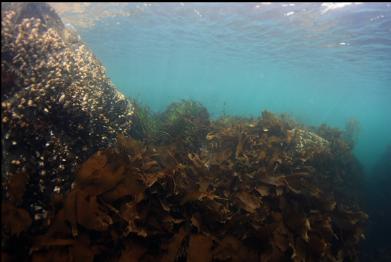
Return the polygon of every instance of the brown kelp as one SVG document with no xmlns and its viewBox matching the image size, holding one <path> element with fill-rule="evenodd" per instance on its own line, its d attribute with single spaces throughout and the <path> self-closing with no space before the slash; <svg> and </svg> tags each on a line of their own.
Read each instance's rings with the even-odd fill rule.
<svg viewBox="0 0 391 262">
<path fill-rule="evenodd" d="M 190 146 L 178 146 L 186 136 L 181 136 L 169 143 L 148 143 L 119 135 L 115 146 L 97 152 L 79 167 L 71 190 L 63 196 L 54 192 L 51 197 L 51 207 L 38 232 L 33 230 L 29 213 L 17 205 L 22 196 L 27 175 L 20 174 L 13 179 L 8 187 L 9 193 L 2 214 L 4 239 L 2 256 L 37 261 L 62 260 L 109 261 L 333 261 L 353 260 L 357 258 L 357 245 L 364 236 L 363 228 L 368 216 L 357 207 L 348 181 L 354 174 L 353 164 L 341 165 L 352 157 L 349 151 L 339 152 L 347 148 L 341 136 L 333 135 L 327 139 L 320 134 L 333 131 L 323 126 L 317 133 L 284 117 L 280 117 L 265 111 L 260 118 L 252 119 L 227 117 L 210 122 L 205 133 L 197 133 L 197 143 Z M 21 247 L 26 252 L 16 252 L 15 243 Z M 179 130 L 185 127 L 186 121 L 175 127 Z"/>
</svg>

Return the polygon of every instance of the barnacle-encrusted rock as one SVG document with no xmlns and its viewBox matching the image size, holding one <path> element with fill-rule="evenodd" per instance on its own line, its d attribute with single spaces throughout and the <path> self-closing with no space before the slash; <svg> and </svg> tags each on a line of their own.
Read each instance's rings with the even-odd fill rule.
<svg viewBox="0 0 391 262">
<path fill-rule="evenodd" d="M 312 132 L 307 130 L 296 128 L 289 131 L 287 132 L 291 132 L 293 142 L 295 143 L 295 148 L 297 153 L 302 155 L 305 156 L 313 156 L 314 153 L 329 151 L 329 143 L 327 140 Z"/>
<path fill-rule="evenodd" d="M 54 190 L 62 192 L 68 190 L 73 179 L 71 175 L 78 164 L 98 149 L 112 144 L 115 140 L 117 133 L 128 134 L 132 125 L 133 106 L 116 88 L 106 76 L 104 67 L 74 32 L 65 28 L 61 20 L 51 7 L 44 3 L 2 3 L 1 57 L 2 95 L 2 139 L 3 153 L 2 166 L 3 182 L 14 174 L 25 172 L 30 175 L 27 190 L 32 194 L 23 204 L 32 211 L 39 201 L 43 207 L 47 204 L 45 197 L 51 194 Z"/>
</svg>

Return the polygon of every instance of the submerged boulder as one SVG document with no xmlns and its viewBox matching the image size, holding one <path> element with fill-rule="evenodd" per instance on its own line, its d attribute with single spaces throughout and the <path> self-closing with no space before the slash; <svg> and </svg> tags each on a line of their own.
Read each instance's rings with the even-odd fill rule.
<svg viewBox="0 0 391 262">
<path fill-rule="evenodd" d="M 133 106 L 117 89 L 107 77 L 103 66 L 76 33 L 66 28 L 59 17 L 49 5 L 44 3 L 2 3 L 2 28 L 1 32 L 2 46 L 1 55 L 2 141 L 3 149 L 2 172 L 3 183 L 15 174 L 27 172 L 29 179 L 26 190 L 30 193 L 23 205 L 34 211 L 37 205 L 44 206 L 47 202 L 45 198 L 53 192 L 63 192 L 68 190 L 73 180 L 73 174 L 79 163 L 101 148 L 105 148 L 115 142 L 117 133 L 128 135 L 132 126 Z"/>
<path fill-rule="evenodd" d="M 292 134 L 292 140 L 295 144 L 295 149 L 296 153 L 303 156 L 312 157 L 315 153 L 324 152 L 329 152 L 330 150 L 329 141 L 314 133 L 308 130 L 301 129 L 297 128 L 298 129 L 293 129 L 288 131 L 290 136 Z"/>
</svg>

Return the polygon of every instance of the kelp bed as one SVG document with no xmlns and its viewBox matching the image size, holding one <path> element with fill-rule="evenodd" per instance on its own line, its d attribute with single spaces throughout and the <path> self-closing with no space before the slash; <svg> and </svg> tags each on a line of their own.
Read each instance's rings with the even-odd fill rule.
<svg viewBox="0 0 391 262">
<path fill-rule="evenodd" d="M 165 119 L 166 130 L 147 136 L 145 127 L 138 140 L 119 135 L 116 146 L 97 152 L 79 167 L 71 191 L 63 195 L 53 192 L 45 217 L 38 224 L 21 205 L 25 196 L 24 189 L 29 177 L 26 173 L 17 174 L 10 180 L 7 189 L 8 195 L 2 206 L 2 253 L 3 261 L 17 260 L 48 261 L 338 261 L 355 260 L 357 256 L 357 245 L 364 236 L 363 228 L 368 216 L 357 207 L 360 176 L 359 168 L 351 152 L 351 145 L 343 139 L 343 132 L 324 126 L 317 128 L 307 128 L 287 118 L 266 112 L 256 119 L 224 117 L 210 122 L 204 110 L 182 111 L 181 120 L 173 129 L 168 117 L 159 120 Z M 166 134 L 166 139 L 162 139 L 162 133 Z"/>
</svg>

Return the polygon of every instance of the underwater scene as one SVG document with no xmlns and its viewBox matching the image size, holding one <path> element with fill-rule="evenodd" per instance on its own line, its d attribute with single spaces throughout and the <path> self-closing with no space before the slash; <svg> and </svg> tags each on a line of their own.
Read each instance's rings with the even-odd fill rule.
<svg viewBox="0 0 391 262">
<path fill-rule="evenodd" d="M 1 173 L 1 261 L 187 261 L 191 262 L 230 261 L 391 261 L 391 3 L 338 3 L 324 2 L 304 3 L 260 2 L 238 3 L 190 3 L 184 2 L 152 3 L 15 3 L 1 3 L 1 140 L 2 150 Z"/>
</svg>

